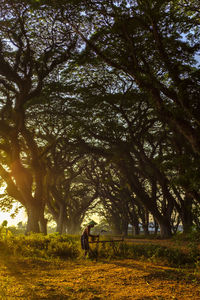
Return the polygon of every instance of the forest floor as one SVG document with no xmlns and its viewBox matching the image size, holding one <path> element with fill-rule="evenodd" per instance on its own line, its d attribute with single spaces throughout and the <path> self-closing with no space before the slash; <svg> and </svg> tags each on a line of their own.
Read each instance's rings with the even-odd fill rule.
<svg viewBox="0 0 200 300">
<path fill-rule="evenodd" d="M 155 264 L 149 262 L 137 261 L 132 259 L 105 261 L 101 260 L 97 261 L 86 260 L 58 260 L 54 259 L 50 260 L 21 258 L 13 257 L 0 253 L 0 299 L 33 299 L 37 300 L 42 299 L 86 299 L 142 299 L 177 299 L 186 300 L 191 299 L 195 300 L 200 299 L 200 274 L 191 269 L 172 268 Z"/>
</svg>

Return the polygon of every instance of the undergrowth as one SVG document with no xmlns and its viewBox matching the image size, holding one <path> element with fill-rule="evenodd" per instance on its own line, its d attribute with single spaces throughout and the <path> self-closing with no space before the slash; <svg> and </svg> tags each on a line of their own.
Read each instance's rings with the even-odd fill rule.
<svg viewBox="0 0 200 300">
<path fill-rule="evenodd" d="M 13 255 L 21 255 L 25 257 L 29 257 L 50 258 L 54 257 L 67 258 L 76 258 L 80 255 L 79 246 L 79 238 L 76 236 L 65 235 L 53 234 L 46 235 L 38 234 L 32 234 L 27 236 L 23 235 L 19 235 L 15 236 L 13 235 L 6 238 L 7 239 L 0 240 L 0 247 L 6 252 Z"/>
<path fill-rule="evenodd" d="M 180 266 L 185 265 L 200 267 L 200 255 L 198 247 L 194 243 L 188 242 L 188 247 L 189 251 L 185 252 L 181 251 L 180 247 L 172 248 L 160 245 L 150 244 L 152 243 L 139 244 L 121 242 L 92 244 L 89 257 L 92 259 L 107 259 L 109 260 L 119 258 L 123 259 L 127 258 L 134 259 L 147 260 L 156 263 L 161 263 L 167 265 L 179 267 Z M 69 259 L 84 258 L 84 252 L 81 248 L 80 243 L 80 236 L 70 235 L 48 234 L 50 235 L 32 234 L 27 236 L 23 235 L 8 235 L 7 238 L 0 236 L 0 250 L 11 255 L 18 256 L 49 259 L 54 258 Z"/>
<path fill-rule="evenodd" d="M 169 248 L 165 246 L 160 245 L 146 244 L 138 244 L 130 243 L 132 244 L 120 243 L 113 244 L 104 244 L 99 246 L 98 253 L 98 257 L 103 258 L 107 258 L 109 259 L 120 258 L 141 259 L 150 261 L 154 263 L 161 263 L 167 265 L 174 266 L 178 267 L 182 265 L 195 265 L 199 261 L 200 255 L 199 251 L 190 251 L 187 253 L 183 253 L 180 249 L 176 248 Z"/>
</svg>

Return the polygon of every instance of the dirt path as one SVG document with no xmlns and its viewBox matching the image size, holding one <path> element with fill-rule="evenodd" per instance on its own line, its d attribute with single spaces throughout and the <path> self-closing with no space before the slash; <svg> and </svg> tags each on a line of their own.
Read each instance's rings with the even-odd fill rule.
<svg viewBox="0 0 200 300">
<path fill-rule="evenodd" d="M 136 299 L 177 299 L 186 300 L 191 299 L 196 300 L 200 299 L 200 280 L 199 275 L 175 269 L 132 260 L 120 260 L 108 262 L 98 261 L 100 262 L 82 261 L 39 261 L 9 258 L 0 256 L 0 299 L 53 299 L 57 300 L 62 299 Z"/>
</svg>

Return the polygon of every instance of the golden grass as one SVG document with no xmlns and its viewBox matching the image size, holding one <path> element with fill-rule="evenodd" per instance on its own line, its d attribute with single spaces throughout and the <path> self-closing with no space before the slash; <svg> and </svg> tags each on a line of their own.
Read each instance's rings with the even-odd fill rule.
<svg viewBox="0 0 200 300">
<path fill-rule="evenodd" d="M 96 262 L 87 260 L 70 260 L 68 261 L 54 260 L 49 261 L 18 258 L 0 255 L 0 299 L 53 299 L 57 300 L 62 299 L 142 299 L 177 299 L 186 300 L 191 299 L 195 300 L 200 299 L 200 274 L 187 270 L 183 270 L 162 266 L 155 265 L 151 263 L 136 261 L 131 259 L 127 260 L 101 261 Z"/>
<path fill-rule="evenodd" d="M 141 239 L 125 239 L 125 242 L 131 244 L 131 243 L 136 244 L 150 244 L 162 246 L 170 248 L 175 248 L 176 250 L 177 246 L 183 253 L 188 253 L 189 249 L 189 245 L 188 241 L 172 239 L 164 239 L 158 240 L 160 239 L 150 239 L 144 238 L 146 239 L 139 238 Z M 200 251 L 200 244 L 197 244 L 197 247 Z"/>
</svg>

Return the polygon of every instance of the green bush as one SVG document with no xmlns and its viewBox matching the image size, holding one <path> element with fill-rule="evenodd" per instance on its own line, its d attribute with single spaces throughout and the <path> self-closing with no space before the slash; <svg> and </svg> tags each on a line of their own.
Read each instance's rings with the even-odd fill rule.
<svg viewBox="0 0 200 300">
<path fill-rule="evenodd" d="M 185 241 L 189 242 L 200 243 L 200 231 L 195 228 L 194 228 L 190 231 L 192 232 L 186 233 L 181 233 L 179 232 L 173 236 L 173 240 L 178 242 L 179 241 Z"/>
<path fill-rule="evenodd" d="M 75 241 L 57 241 L 55 244 L 55 241 L 51 241 L 48 246 L 47 252 L 48 256 L 60 257 L 65 258 L 75 258 L 79 256 L 79 251 L 77 245 Z"/>
<path fill-rule="evenodd" d="M 21 255 L 27 257 L 43 257 L 41 258 L 55 257 L 76 258 L 79 254 L 79 250 L 78 246 L 77 237 L 75 237 L 64 235 L 52 234 L 45 236 L 41 234 L 32 234 L 27 236 L 23 235 L 14 236 L 14 234 L 5 240 L 0 241 L 4 246 L 4 250 L 12 254 L 17 255 Z"/>
<path fill-rule="evenodd" d="M 149 244 L 141 245 L 137 244 L 125 243 L 107 243 L 105 244 L 99 244 L 98 255 L 101 258 L 105 258 L 110 259 L 117 258 L 142 259 L 146 259 L 153 262 L 163 262 L 168 265 L 179 266 L 184 264 L 188 264 L 195 263 L 197 256 L 197 251 L 192 257 L 189 253 L 187 254 L 183 253 L 180 249 L 172 249 L 164 246 Z M 91 250 L 95 251 L 95 248 Z"/>
<path fill-rule="evenodd" d="M 91 246 L 90 258 L 117 259 L 121 258 L 124 259 L 128 258 L 131 259 L 143 259 L 151 261 L 155 263 L 160 262 L 170 265 L 179 266 L 186 264 L 193 264 L 199 265 L 199 258 L 200 256 L 198 247 L 193 242 L 189 243 L 189 249 L 188 253 L 184 253 L 178 248 L 174 249 L 163 246 L 152 244 L 137 244 L 120 242 L 105 243 L 93 244 Z M 44 235 L 40 234 L 32 234 L 27 236 L 23 235 L 7 235 L 6 240 L 5 237 L 0 238 L 0 246 L 1 250 L 11 254 L 24 256 L 25 257 L 45 258 L 46 259 L 54 257 L 63 258 L 68 258 L 72 259 L 84 256 L 84 252 L 81 248 L 80 241 L 80 236 L 64 235 L 55 234 Z"/>
</svg>

